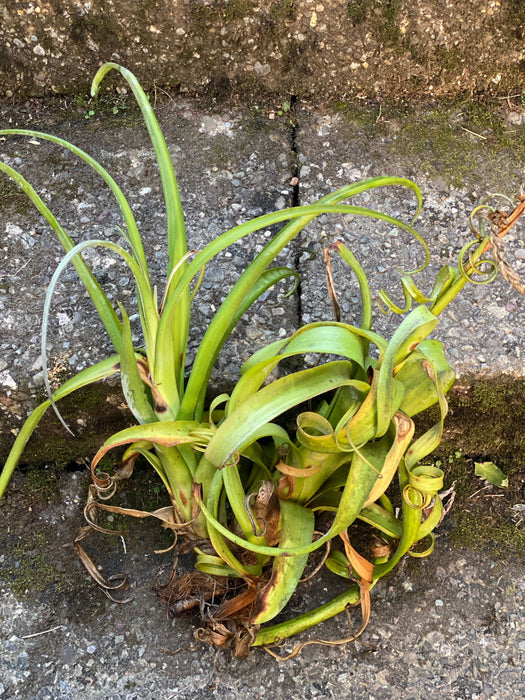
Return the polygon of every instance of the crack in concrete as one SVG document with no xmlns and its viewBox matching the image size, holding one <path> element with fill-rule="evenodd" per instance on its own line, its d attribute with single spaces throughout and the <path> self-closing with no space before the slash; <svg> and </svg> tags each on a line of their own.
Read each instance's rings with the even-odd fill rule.
<svg viewBox="0 0 525 700">
<path fill-rule="evenodd" d="M 290 95 L 290 136 L 291 166 L 291 207 L 300 206 L 300 165 L 298 157 L 299 153 L 298 142 L 298 134 L 297 109 L 298 97 L 295 95 Z M 296 291 L 297 307 L 297 327 L 301 326 L 303 316 L 301 286 L 301 279 L 299 278 Z M 294 241 L 295 247 L 294 268 L 300 275 L 300 257 L 301 253 L 296 241 Z"/>
</svg>

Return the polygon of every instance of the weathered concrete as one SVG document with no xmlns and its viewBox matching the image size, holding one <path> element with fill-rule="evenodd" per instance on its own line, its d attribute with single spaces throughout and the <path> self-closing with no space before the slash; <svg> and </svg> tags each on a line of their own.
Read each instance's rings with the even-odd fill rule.
<svg viewBox="0 0 525 700">
<path fill-rule="evenodd" d="M 337 115 L 329 117 L 305 112 L 300 115 L 299 153 L 301 201 L 312 202 L 326 190 L 341 187 L 349 181 L 386 174 L 402 175 L 416 181 L 422 188 L 424 205 L 416 227 L 430 247 L 430 263 L 422 274 L 414 278 L 423 293 L 430 294 L 438 270 L 445 265 L 455 265 L 460 250 L 473 237 L 468 228 L 469 213 L 489 193 L 496 191 L 514 198 L 525 180 L 521 145 L 516 152 L 510 144 L 492 140 L 495 134 L 478 122 L 479 135 L 466 132 L 465 115 L 454 123 L 454 114 L 434 114 L 429 128 L 429 113 L 412 114 L 401 122 L 387 112 L 382 123 L 357 126 L 354 120 Z M 521 331 L 525 323 L 525 312 L 522 295 L 501 278 L 491 285 L 468 285 L 442 315 L 434 336 L 444 342 L 457 373 L 493 374 L 504 371 L 521 377 L 524 373 L 525 339 Z M 415 270 L 425 259 L 419 242 L 389 225 L 361 217 L 324 217 L 310 225 L 300 241 L 301 305 L 303 322 L 330 317 L 331 306 L 326 294 L 322 261 L 323 247 L 339 236 L 355 253 L 368 274 L 374 297 L 383 287 L 397 304 L 404 306 L 399 270 Z M 416 209 L 415 197 L 410 191 L 399 188 L 386 188 L 354 198 L 352 203 L 387 212 L 408 222 Z M 340 288 L 344 317 L 351 323 L 359 322 L 359 295 L 346 265 L 334 260 L 336 285 Z M 506 243 L 509 259 L 525 274 L 524 228 L 522 224 Z M 400 317 L 375 313 L 374 328 L 387 335 L 397 326 Z M 520 127 L 514 133 L 521 139 L 525 127 Z"/>
<path fill-rule="evenodd" d="M 161 108 L 161 119 L 178 173 L 186 219 L 189 249 L 201 249 L 211 240 L 239 222 L 290 204 L 291 155 L 288 130 L 275 121 L 195 112 L 186 102 Z M 45 290 L 60 256 L 61 247 L 51 229 L 16 189 L 5 192 L 6 206 L 0 212 L 3 254 L 1 295 L 2 327 L 0 377 L 5 394 L 1 400 L 5 428 L 13 429 L 42 390 L 41 353 L 39 345 L 39 331 Z M 54 127 L 54 132 L 80 145 L 103 163 L 115 176 L 134 209 L 150 265 L 151 277 L 163 293 L 167 260 L 164 205 L 155 159 L 146 132 L 135 112 L 132 126 L 121 124 L 115 128 L 110 120 L 65 122 Z M 27 139 L 9 139 L 1 144 L 3 161 L 21 170 L 50 204 L 63 226 L 78 241 L 85 239 L 106 239 L 124 243 L 119 227 L 123 225 L 119 210 L 101 178 L 92 169 L 51 143 Z M 52 374 L 62 378 L 112 354 L 111 344 L 74 272 L 66 272 L 54 300 L 49 339 L 52 356 Z M 215 396 L 237 381 L 240 363 L 250 355 L 255 345 L 287 335 L 297 324 L 297 297 L 280 298 L 287 289 L 286 282 L 270 292 L 255 308 L 250 324 L 243 320 L 228 342 L 212 382 Z M 270 237 L 270 230 L 264 230 L 235 245 L 207 266 L 205 279 L 193 306 L 193 320 L 187 360 L 190 364 L 203 332 L 235 280 Z M 123 300 L 133 321 L 138 321 L 133 280 L 126 267 L 99 247 L 86 253 L 99 280 L 112 298 Z M 281 264 L 294 265 L 292 250 L 281 254 Z M 82 434 L 85 416 L 76 417 L 77 431 Z M 106 396 L 95 395 L 86 403 L 106 402 Z"/>
<path fill-rule="evenodd" d="M 422 275 L 424 290 L 428 289 L 440 264 L 453 264 L 460 249 L 469 239 L 468 214 L 487 192 L 500 191 L 510 197 L 520 191 L 524 150 L 523 129 L 509 122 L 510 111 L 470 115 L 466 106 L 462 112 L 384 112 L 357 111 L 349 115 L 322 115 L 304 108 L 279 116 L 260 110 L 214 114 L 198 110 L 188 102 L 178 101 L 157 106 L 179 177 L 190 248 L 198 248 L 236 223 L 292 203 L 296 172 L 298 202 L 310 202 L 340 185 L 373 175 L 396 174 L 413 177 L 422 187 L 426 205 L 417 225 L 432 250 L 429 273 Z M 364 264 L 375 293 L 384 285 L 400 301 L 398 268 L 411 269 L 421 260 L 421 247 L 394 229 L 361 218 L 321 217 L 284 251 L 280 260 L 302 274 L 300 297 L 281 298 L 286 285 L 272 291 L 243 319 L 219 359 L 211 388 L 214 395 L 230 388 L 237 379 L 240 365 L 258 346 L 293 332 L 299 323 L 332 317 L 325 286 L 322 250 L 327 243 L 341 237 Z M 22 420 L 43 394 L 39 333 L 44 293 L 61 253 L 51 229 L 7 178 L 1 178 L 3 208 L 0 212 L 2 247 L 0 302 L 2 325 L 0 371 L 3 436 L 0 447 L 3 456 Z M 74 111 L 38 111 L 38 101 L 28 111 L 4 107 L 3 124 L 37 125 L 75 142 L 101 161 L 118 180 L 135 211 L 159 290 L 166 261 L 163 205 L 154 157 L 138 114 L 130 107 L 122 115 L 84 118 Z M 442 317 L 436 336 L 444 340 L 450 360 L 458 373 L 488 376 L 503 372 L 523 378 L 525 308 L 522 297 L 501 279 L 488 287 L 469 286 Z M 101 237 L 122 242 L 120 213 L 100 178 L 86 165 L 43 140 L 10 138 L 0 143 L 2 159 L 26 175 L 76 241 Z M 49 335 L 52 375 L 57 381 L 111 353 L 110 344 L 73 272 L 66 272 L 54 298 Z M 121 398 L 106 386 L 63 408 L 84 442 L 71 443 L 61 427 L 51 422 L 27 454 L 28 462 L 45 460 L 49 448 L 60 457 L 91 453 L 102 437 L 122 423 Z M 266 230 L 241 242 L 209 266 L 195 302 L 188 362 L 225 292 L 272 232 Z M 111 297 L 122 301 L 134 315 L 133 281 L 124 267 L 99 248 L 87 255 L 99 279 Z M 415 210 L 412 193 L 398 189 L 355 200 L 410 222 Z M 342 265 L 334 267 L 344 318 L 350 322 L 358 320 L 358 301 L 352 277 Z M 525 246 L 522 225 L 509 240 L 508 255 L 523 275 Z M 400 321 L 377 313 L 374 326 L 388 337 Z M 107 416 L 92 408 L 101 403 L 110 409 Z"/>
<path fill-rule="evenodd" d="M 504 95 L 522 91 L 525 62 L 524 30 L 525 22 L 521 0 L 319 0 L 174 0 L 168 3 L 114 0 L 37 0 L 33 2 L 9 0 L 0 4 L 0 94 L 17 97 L 29 95 L 86 93 L 92 74 L 101 63 L 112 59 L 135 71 L 147 89 L 168 88 L 221 100 L 236 95 L 243 97 L 296 95 L 315 104 L 354 97 L 409 98 L 456 96 L 464 93 Z"/>
<path fill-rule="evenodd" d="M 441 527 L 434 553 L 426 559 L 407 558 L 372 590 L 372 613 L 369 626 L 358 642 L 341 646 L 308 646 L 296 658 L 280 663 L 258 648 L 248 659 L 235 659 L 194 642 L 193 632 L 199 625 L 198 615 L 170 620 L 151 589 L 155 580 L 166 581 L 171 565 L 171 554 L 155 555 L 152 550 L 169 546 L 171 537 L 157 526 L 148 522 L 132 523 L 125 535 L 125 549 L 121 538 L 93 538 L 87 546 L 105 574 L 125 572 L 131 578 L 133 602 L 125 605 L 112 604 L 86 575 L 69 544 L 82 521 L 85 474 L 62 474 L 52 486 L 57 495 L 50 497 L 48 476 L 41 474 L 45 490 L 40 496 L 33 480 L 18 474 L 0 509 L 2 516 L 0 567 L 0 698 L 32 700 L 76 699 L 151 700 L 176 698 L 182 700 L 260 700 L 270 694 L 273 698 L 375 700 L 514 700 L 525 695 L 524 560 L 513 555 L 511 542 L 496 557 L 490 548 L 477 552 L 454 545 Z M 303 614 L 333 597 L 346 583 L 327 571 L 315 580 L 302 584 L 286 610 L 286 615 Z M 349 635 L 346 617 L 342 615 L 285 644 L 288 652 L 296 642 L 316 638 L 337 640 Z M 360 626 L 360 611 L 351 610 L 353 631 Z"/>
</svg>

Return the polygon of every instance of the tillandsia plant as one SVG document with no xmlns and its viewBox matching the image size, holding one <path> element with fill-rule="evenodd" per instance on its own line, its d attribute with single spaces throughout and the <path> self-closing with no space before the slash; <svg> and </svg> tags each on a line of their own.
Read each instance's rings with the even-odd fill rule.
<svg viewBox="0 0 525 700">
<path fill-rule="evenodd" d="M 74 545 L 85 566 L 109 595 L 126 584 L 104 579 L 80 543 L 94 529 L 109 533 L 99 521 L 102 512 L 156 517 L 195 550 L 197 574 L 183 585 L 175 572 L 164 595 L 171 603 L 192 587 L 225 592 L 197 637 L 245 656 L 252 646 L 268 646 L 361 602 L 364 630 L 370 613 L 370 588 L 408 552 L 421 557 L 433 548 L 432 532 L 442 517 L 443 472 L 423 462 L 440 441 L 447 409 L 445 394 L 455 380 L 440 343 L 429 339 L 441 312 L 468 281 L 491 280 L 497 272 L 496 263 L 484 260 L 484 253 L 492 245 L 498 263 L 512 279 L 495 236 L 514 224 L 525 207 L 524 199 L 508 218 L 486 204 L 474 212 L 480 222 L 475 241 L 462 249 L 457 267 L 443 267 L 428 298 L 417 289 L 410 273 L 401 278 L 407 305 L 397 308 L 383 292 L 380 298 L 388 310 L 407 314 L 389 341 L 372 330 L 372 300 L 364 269 L 343 243 L 336 242 L 325 251 L 327 278 L 336 320 L 305 325 L 289 337 L 260 349 L 242 366 L 240 379 L 230 395 L 219 395 L 206 407 L 205 398 L 211 372 L 220 350 L 241 317 L 266 290 L 286 278 L 298 279 L 295 270 L 273 265 L 278 254 L 317 216 L 335 212 L 384 220 L 414 236 L 422 245 L 428 263 L 428 248 L 413 226 L 381 212 L 343 203 L 357 194 L 387 186 L 404 186 L 414 193 L 420 211 L 422 199 L 418 186 L 402 177 L 378 177 L 354 183 L 328 194 L 315 203 L 270 213 L 234 227 L 198 251 L 188 251 L 178 186 L 167 146 L 147 97 L 132 72 L 110 62 L 99 69 L 92 84 L 93 96 L 107 73 L 114 68 L 127 80 L 141 109 L 158 162 L 167 213 L 168 264 L 161 299 L 150 278 L 147 260 L 133 212 L 112 176 L 87 153 L 60 138 L 34 131 L 14 129 L 0 131 L 0 136 L 21 135 L 42 138 L 65 148 L 90 165 L 104 180 L 120 206 L 128 249 L 106 240 L 89 240 L 76 245 L 38 194 L 18 172 L 0 161 L 0 169 L 16 182 L 50 224 L 66 252 L 51 281 L 45 301 L 42 334 L 45 383 L 49 398 L 31 413 L 19 433 L 0 477 L 0 497 L 4 492 L 29 437 L 48 408 L 53 406 L 63 397 L 92 382 L 120 373 L 123 393 L 137 424 L 110 437 L 94 456 L 91 467 L 92 480 L 85 512 L 88 523 L 78 534 Z M 115 349 L 115 355 L 74 376 L 52 394 L 47 376 L 46 337 L 52 295 L 61 274 L 72 263 L 93 301 Z M 249 234 L 280 222 L 284 224 L 236 281 L 205 332 L 188 375 L 184 371 L 193 300 L 206 265 L 220 252 Z M 342 595 L 307 615 L 265 628 L 284 608 L 302 578 L 310 553 L 324 548 L 327 568 L 354 582 Z M 128 313 L 120 303 L 115 310 L 81 255 L 92 247 L 103 247 L 121 256 L 135 278 L 143 345 L 133 345 Z M 138 457 L 148 462 L 162 479 L 171 504 L 151 513 L 112 506 L 109 501 L 122 480 L 130 478 Z M 360 326 L 341 322 L 330 257 L 339 254 L 359 280 L 362 311 Z M 362 520 L 379 534 L 369 560 L 352 544 L 349 526 Z M 315 353 L 329 361 L 272 379 L 272 374 L 283 359 Z M 414 416 L 437 402 L 441 418 L 435 426 L 414 440 Z M 100 462 L 113 448 L 126 446 L 121 465 L 110 474 L 100 470 Z M 296 410 L 296 431 L 285 430 L 278 417 L 287 411 Z M 327 513 L 331 521 L 321 532 L 316 529 L 316 514 Z M 343 548 L 329 547 L 337 537 Z M 299 410 L 312 401 L 312 411 Z M 231 580 L 238 584 L 227 592 Z"/>
<path fill-rule="evenodd" d="M 225 543 L 274 559 L 270 578 L 250 582 L 248 567 L 243 570 L 248 589 L 222 605 L 200 637 L 235 645 L 241 654 L 247 638 L 253 646 L 263 646 L 278 659 L 290 658 L 310 643 L 327 644 L 346 643 L 361 633 L 366 626 L 370 611 L 369 590 L 408 553 L 419 558 L 432 552 L 434 544 L 433 531 L 443 518 L 443 470 L 424 461 L 440 442 L 447 410 L 445 395 L 455 378 L 440 342 L 427 338 L 437 326 L 440 314 L 468 282 L 487 283 L 494 279 L 498 271 L 522 294 L 525 287 L 505 259 L 500 240 L 525 212 L 525 196 L 521 196 L 510 216 L 484 202 L 473 211 L 470 223 L 475 238 L 460 251 L 457 265 L 441 268 L 428 298 L 417 288 L 412 274 L 401 277 L 406 306 L 396 306 L 384 292 L 379 293 L 384 310 L 407 315 L 389 341 L 372 331 L 371 296 L 365 273 L 351 252 L 339 241 L 326 249 L 327 281 L 337 321 L 306 325 L 290 337 L 260 350 L 243 366 L 241 378 L 228 401 L 225 419 L 204 454 L 218 467 L 238 458 L 240 466 L 230 465 L 216 473 L 208 504 L 201 504 L 207 518 L 211 540 L 225 563 L 234 553 Z M 262 486 L 253 495 L 257 512 L 248 515 L 240 509 L 234 514 L 245 529 L 241 536 L 224 527 L 217 515 L 217 499 L 223 489 L 232 507 L 247 490 L 242 478 L 242 456 L 235 449 L 249 441 L 250 421 L 268 408 L 268 397 L 278 395 L 277 385 L 302 381 L 321 372 L 330 372 L 337 387 L 329 398 L 321 397 L 316 410 L 298 413 L 295 436 L 285 436 L 273 469 L 258 478 Z M 266 627 L 258 626 L 273 619 L 287 603 L 304 571 L 308 553 L 327 545 L 324 561 L 330 570 L 357 583 L 330 602 L 293 620 Z M 337 642 L 317 639 L 297 645 L 288 656 L 281 656 L 267 647 L 361 602 L 363 622 L 359 632 Z M 361 290 L 362 312 L 360 328 L 341 323 L 330 258 L 333 253 L 341 255 L 357 276 Z M 314 351 L 346 358 L 260 386 L 278 362 L 292 354 Z M 375 531 L 369 549 L 372 561 L 365 559 L 351 543 L 349 527 L 358 520 L 367 523 Z M 414 417 L 437 402 L 441 420 L 414 440 Z M 326 531 L 314 534 L 314 514 L 327 511 L 335 514 Z M 232 613 L 241 616 L 244 607 L 247 623 L 244 639 L 231 623 Z M 279 525 L 280 544 L 268 547 L 254 541 L 257 534 L 276 540 L 275 525 Z M 330 542 L 339 535 L 344 549 L 330 552 Z M 278 503 L 267 502 L 267 491 L 277 494 Z M 489 246 L 494 250 L 494 261 L 483 257 Z M 245 496 L 244 511 L 249 509 L 250 495 Z M 368 353 L 371 345 L 376 347 L 376 353 Z"/>
</svg>

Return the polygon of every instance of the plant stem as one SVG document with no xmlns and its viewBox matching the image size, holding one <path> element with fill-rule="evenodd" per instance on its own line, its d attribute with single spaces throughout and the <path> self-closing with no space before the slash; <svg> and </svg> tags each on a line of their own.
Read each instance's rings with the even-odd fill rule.
<svg viewBox="0 0 525 700">
<path fill-rule="evenodd" d="M 349 589 L 329 602 L 310 612 L 306 613 L 291 620 L 259 630 L 252 646 L 261 646 L 275 643 L 278 641 L 299 633 L 328 619 L 344 611 L 347 606 L 354 605 L 360 601 L 360 591 L 359 586 L 356 584 Z"/>
<path fill-rule="evenodd" d="M 436 317 L 448 306 L 464 287 L 468 280 L 468 276 L 460 276 L 441 297 L 436 300 L 434 304 L 430 308 L 430 310 Z M 486 250 L 489 238 L 485 236 L 480 242 L 477 248 L 471 256 L 471 262 L 464 268 L 467 275 L 474 273 L 474 266 L 472 263 L 477 263 Z"/>
</svg>

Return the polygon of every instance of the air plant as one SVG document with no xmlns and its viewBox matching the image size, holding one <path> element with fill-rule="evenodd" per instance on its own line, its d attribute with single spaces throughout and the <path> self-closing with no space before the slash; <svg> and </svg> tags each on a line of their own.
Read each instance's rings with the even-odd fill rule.
<svg viewBox="0 0 525 700">
<path fill-rule="evenodd" d="M 290 658 L 305 646 L 299 643 L 287 657 L 281 657 L 268 646 L 343 611 L 347 606 L 360 602 L 364 621 L 358 632 L 338 642 L 346 643 L 364 631 L 370 612 L 369 590 L 408 553 L 419 558 L 432 552 L 434 545 L 433 531 L 443 518 L 443 470 L 424 461 L 440 443 L 448 408 L 445 394 L 454 382 L 454 373 L 446 359 L 442 343 L 428 338 L 437 325 L 439 315 L 468 282 L 487 283 L 495 278 L 499 266 L 505 278 L 523 294 L 525 289 L 503 256 L 500 239 L 514 225 L 525 208 L 524 196 L 509 217 L 485 203 L 472 212 L 470 227 L 476 238 L 461 249 L 457 266 L 445 266 L 439 271 L 430 296 L 424 296 L 409 273 L 402 278 L 406 306 L 398 308 L 383 291 L 379 296 L 386 310 L 407 315 L 388 341 L 371 330 L 371 297 L 366 275 L 353 254 L 339 241 L 325 250 L 328 287 L 338 321 L 306 325 L 291 336 L 258 351 L 243 367 L 241 379 L 230 397 L 224 421 L 208 445 L 205 456 L 220 469 L 214 477 L 217 486 L 207 504 L 201 504 L 215 549 L 227 563 L 226 542 L 262 557 L 273 556 L 272 577 L 255 586 L 247 569 L 243 572 L 252 596 L 245 592 L 223 604 L 200 637 L 233 646 L 244 654 L 248 638 L 252 646 L 263 646 L 278 658 Z M 257 529 L 253 518 L 246 518 L 247 504 L 234 515 L 245 526 L 241 537 L 218 522 L 216 503 L 222 488 L 233 505 L 247 490 L 240 480 L 235 449 L 248 443 L 252 423 L 238 417 L 257 417 L 259 405 L 266 412 L 270 395 L 279 396 L 278 382 L 290 383 L 322 371 L 331 373 L 337 387 L 326 400 L 323 396 L 315 411 L 298 413 L 295 436 L 286 436 L 272 471 L 259 477 L 265 491 L 273 483 L 279 501 L 280 519 L 270 516 L 269 509 L 258 513 L 260 523 L 279 522 L 282 529 L 280 543 L 269 547 L 255 541 Z M 326 566 L 335 573 L 356 582 L 346 592 L 315 610 L 292 620 L 261 628 L 284 609 L 304 571 L 307 555 L 340 536 L 344 550 L 327 551 Z M 362 314 L 359 328 L 341 323 L 330 259 L 336 251 L 355 272 L 361 288 Z M 345 357 L 259 387 L 278 362 L 294 353 L 317 352 Z M 356 521 L 364 521 L 376 531 L 378 544 L 371 546 L 372 562 L 364 558 L 351 544 L 348 528 Z M 441 417 L 435 425 L 414 440 L 414 417 L 437 402 Z M 314 514 L 325 511 L 335 514 L 328 529 L 314 537 Z M 246 606 L 250 606 L 244 637 L 230 622 Z M 497 262 L 483 257 L 489 246 L 494 249 Z M 375 345 L 378 355 L 369 353 L 369 345 Z M 317 639 L 310 643 L 337 643 Z M 479 218 L 479 231 L 475 226 L 475 217 Z M 230 617 L 229 627 L 221 621 Z M 222 536 L 217 541 L 213 528 Z"/>
<path fill-rule="evenodd" d="M 152 283 L 140 234 L 131 208 L 112 176 L 87 153 L 58 137 L 21 128 L 0 131 L 1 136 L 20 135 L 40 138 L 64 147 L 91 166 L 103 178 L 118 203 L 124 220 L 127 249 L 107 240 L 89 240 L 76 245 L 31 185 L 15 170 L 0 161 L 0 168 L 18 184 L 51 226 L 66 252 L 49 285 L 44 306 L 42 349 L 47 400 L 31 413 L 18 435 L 0 477 L 0 497 L 5 490 L 28 439 L 47 409 L 52 407 L 62 421 L 56 402 L 81 387 L 119 372 L 126 401 L 138 424 L 110 436 L 92 459 L 92 480 L 85 512 L 88 523 L 77 535 L 74 545 L 85 566 L 109 595 L 125 583 L 105 580 L 80 544 L 93 529 L 107 531 L 98 520 L 102 511 L 155 517 L 194 548 L 199 578 L 241 582 L 240 592 L 220 602 L 197 637 L 245 656 L 253 645 L 266 647 L 360 602 L 366 627 L 370 610 L 369 591 L 407 552 L 420 557 L 433 549 L 433 531 L 442 515 L 443 472 L 423 462 L 439 443 L 447 410 L 445 395 L 455 379 L 439 342 L 429 339 L 440 313 L 469 281 L 490 281 L 498 271 L 495 263 L 482 257 L 503 230 L 492 219 L 485 234 L 485 223 L 498 212 L 485 205 L 473 213 L 481 216 L 476 241 L 462 249 L 457 266 L 441 269 L 429 298 L 417 289 L 410 272 L 401 279 L 407 305 L 397 308 L 383 292 L 380 298 L 389 311 L 408 313 L 389 341 L 372 330 L 372 299 L 366 276 L 356 257 L 339 241 L 325 251 L 328 284 L 337 320 L 307 324 L 291 335 L 258 350 L 242 367 L 240 377 L 231 394 L 218 396 L 206 407 L 205 401 L 210 375 L 221 348 L 244 313 L 267 289 L 287 278 L 298 279 L 295 270 L 273 265 L 279 252 L 320 214 L 343 213 L 384 220 L 414 236 L 422 244 L 428 262 L 428 248 L 413 226 L 381 212 L 343 203 L 359 193 L 387 186 L 405 186 L 415 194 L 419 212 L 423 199 L 414 182 L 400 177 L 376 177 L 340 188 L 310 205 L 284 209 L 235 226 L 199 251 L 188 251 L 178 187 L 168 149 L 148 99 L 132 72 L 111 62 L 98 70 L 91 89 L 94 96 L 104 76 L 114 68 L 127 80 L 142 112 L 159 166 L 167 214 L 168 263 L 161 301 Z M 115 349 L 115 355 L 74 376 L 52 394 L 47 375 L 47 326 L 53 292 L 62 272 L 72 263 L 93 301 Z M 184 371 L 193 298 L 207 263 L 229 246 L 252 233 L 278 223 L 284 224 L 237 280 L 205 332 L 187 377 Z M 303 575 L 309 554 L 324 547 L 327 568 L 354 582 L 345 593 L 304 617 L 265 627 L 285 608 Z M 104 247 L 122 258 L 135 279 L 143 343 L 134 347 L 128 314 L 120 303 L 115 310 L 81 255 L 93 247 Z M 155 469 L 166 489 L 171 505 L 150 513 L 112 506 L 109 501 L 122 480 L 130 478 L 139 456 Z M 359 280 L 362 308 L 359 327 L 340 321 L 330 259 L 333 254 L 339 254 Z M 358 520 L 366 522 L 380 534 L 384 545 L 368 560 L 353 547 L 348 528 Z M 272 379 L 272 373 L 284 359 L 313 352 L 330 361 Z M 437 402 L 441 418 L 435 426 L 414 440 L 415 416 Z M 126 446 L 121 465 L 111 474 L 99 470 L 100 460 L 115 447 Z M 297 430 L 287 431 L 278 420 L 284 411 L 296 410 Z M 315 525 L 317 513 L 333 514 L 331 522 L 321 534 Z M 518 210 L 499 224 L 513 225 L 525 206 Z M 497 244 L 497 262 L 510 274 Z M 335 538 L 342 540 L 342 549 L 328 548 Z M 307 400 L 315 405 L 311 411 L 300 410 Z"/>
</svg>

